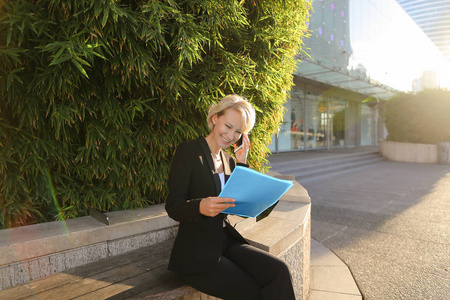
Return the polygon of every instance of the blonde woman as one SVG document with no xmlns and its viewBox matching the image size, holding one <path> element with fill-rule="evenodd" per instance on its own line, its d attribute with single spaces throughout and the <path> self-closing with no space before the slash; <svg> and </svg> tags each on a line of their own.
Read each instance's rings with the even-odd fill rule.
<svg viewBox="0 0 450 300">
<path fill-rule="evenodd" d="M 169 178 L 169 193 L 165 207 L 170 217 L 180 223 L 178 232 L 172 251 L 169 264 L 169 270 L 176 272 L 185 282 L 200 291 L 222 299 L 278 299 L 287 300 L 295 298 L 288 266 L 280 259 L 250 245 L 228 222 L 225 214 L 220 212 L 234 205 L 236 199 L 217 197 L 236 165 L 247 166 L 247 156 L 250 145 L 248 134 L 255 122 L 255 111 L 246 99 L 238 95 L 230 95 L 225 97 L 216 105 L 210 109 L 207 120 L 210 131 L 209 135 L 189 142 L 181 143 L 177 148 L 171 167 Z M 236 152 L 234 157 L 223 151 L 238 141 L 242 137 L 242 146 Z"/>
</svg>

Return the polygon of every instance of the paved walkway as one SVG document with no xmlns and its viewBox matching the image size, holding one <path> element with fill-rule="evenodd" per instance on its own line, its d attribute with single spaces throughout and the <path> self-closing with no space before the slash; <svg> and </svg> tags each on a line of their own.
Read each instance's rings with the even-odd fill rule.
<svg viewBox="0 0 450 300">
<path fill-rule="evenodd" d="M 364 299 L 419 299 L 448 300 L 450 293 L 450 165 L 414 164 L 384 161 L 359 170 L 311 181 L 300 182 L 308 191 L 312 200 L 312 238 L 319 242 L 316 250 L 312 244 L 312 265 L 314 271 L 314 263 L 318 248 L 329 250 L 328 255 L 338 257 L 349 269 Z M 338 293 L 339 297 L 319 298 L 313 299 L 354 299 L 352 294 Z M 344 285 L 352 285 L 345 279 L 333 277 Z M 326 274 L 316 277 L 323 282 L 327 282 Z M 322 292 L 333 292 L 328 285 Z M 316 288 L 313 282 L 313 293 Z"/>
<path fill-rule="evenodd" d="M 311 239 L 311 275 L 310 292 L 308 300 L 361 300 L 362 298 L 361 294 L 353 277 L 347 265 L 336 256 L 331 250 L 314 239 Z"/>
</svg>

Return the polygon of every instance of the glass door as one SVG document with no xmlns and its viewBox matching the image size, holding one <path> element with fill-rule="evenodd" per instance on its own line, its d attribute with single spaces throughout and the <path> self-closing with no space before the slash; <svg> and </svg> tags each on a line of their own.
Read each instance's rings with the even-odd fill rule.
<svg viewBox="0 0 450 300">
<path fill-rule="evenodd" d="M 277 151 L 281 152 L 286 151 L 300 150 L 304 149 L 303 130 L 304 106 L 303 95 L 303 91 L 295 89 L 291 90 L 291 96 L 285 104 L 286 111 L 284 117 L 282 125 L 280 127 L 277 137 L 278 147 Z M 275 142 L 274 138 L 272 144 Z M 268 148 L 273 151 L 270 147 Z"/>
<path fill-rule="evenodd" d="M 335 99 L 331 100 L 329 105 L 330 117 L 330 121 L 331 143 L 332 147 L 341 147 L 346 146 L 346 137 L 347 127 L 346 123 L 347 117 L 347 102 L 342 100 Z"/>
<path fill-rule="evenodd" d="M 365 146 L 372 145 L 373 143 L 372 136 L 373 138 L 373 113 L 371 108 L 365 105 L 361 105 L 361 116 L 360 121 L 361 119 L 360 132 L 360 144 L 361 146 Z"/>
<path fill-rule="evenodd" d="M 327 113 L 327 101 L 323 97 L 319 97 L 316 95 L 308 95 L 305 98 L 305 102 L 306 112 L 304 130 L 304 137 L 306 144 L 307 149 L 318 149 L 327 147 L 327 141 L 326 136 L 328 120 Z"/>
</svg>

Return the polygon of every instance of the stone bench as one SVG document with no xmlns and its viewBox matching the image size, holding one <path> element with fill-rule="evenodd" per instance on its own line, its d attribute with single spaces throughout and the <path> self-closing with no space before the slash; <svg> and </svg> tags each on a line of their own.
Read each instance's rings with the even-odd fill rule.
<svg viewBox="0 0 450 300">
<path fill-rule="evenodd" d="M 0 299 L 13 299 L 27 297 L 43 299 L 79 297 L 89 299 L 133 299 L 215 299 L 197 291 L 181 282 L 174 273 L 167 271 L 168 259 L 178 224 L 167 216 L 163 203 L 143 209 L 106 213 L 108 225 L 90 216 L 65 221 L 45 223 L 0 231 Z M 286 193 L 268 216 L 258 222 L 253 218 L 245 218 L 230 216 L 231 221 L 250 243 L 285 260 L 291 268 L 297 299 L 306 299 L 309 291 L 310 265 L 310 199 L 305 189 L 296 182 L 294 186 Z M 273 172 L 273 176 L 282 177 Z"/>
</svg>

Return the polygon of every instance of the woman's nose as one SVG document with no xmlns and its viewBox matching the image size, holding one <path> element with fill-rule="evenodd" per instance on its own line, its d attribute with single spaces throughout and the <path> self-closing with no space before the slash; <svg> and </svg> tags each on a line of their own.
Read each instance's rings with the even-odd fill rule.
<svg viewBox="0 0 450 300">
<path fill-rule="evenodd" d="M 227 138 L 229 141 L 233 141 L 235 137 L 236 136 L 232 133 L 227 133 Z"/>
</svg>

